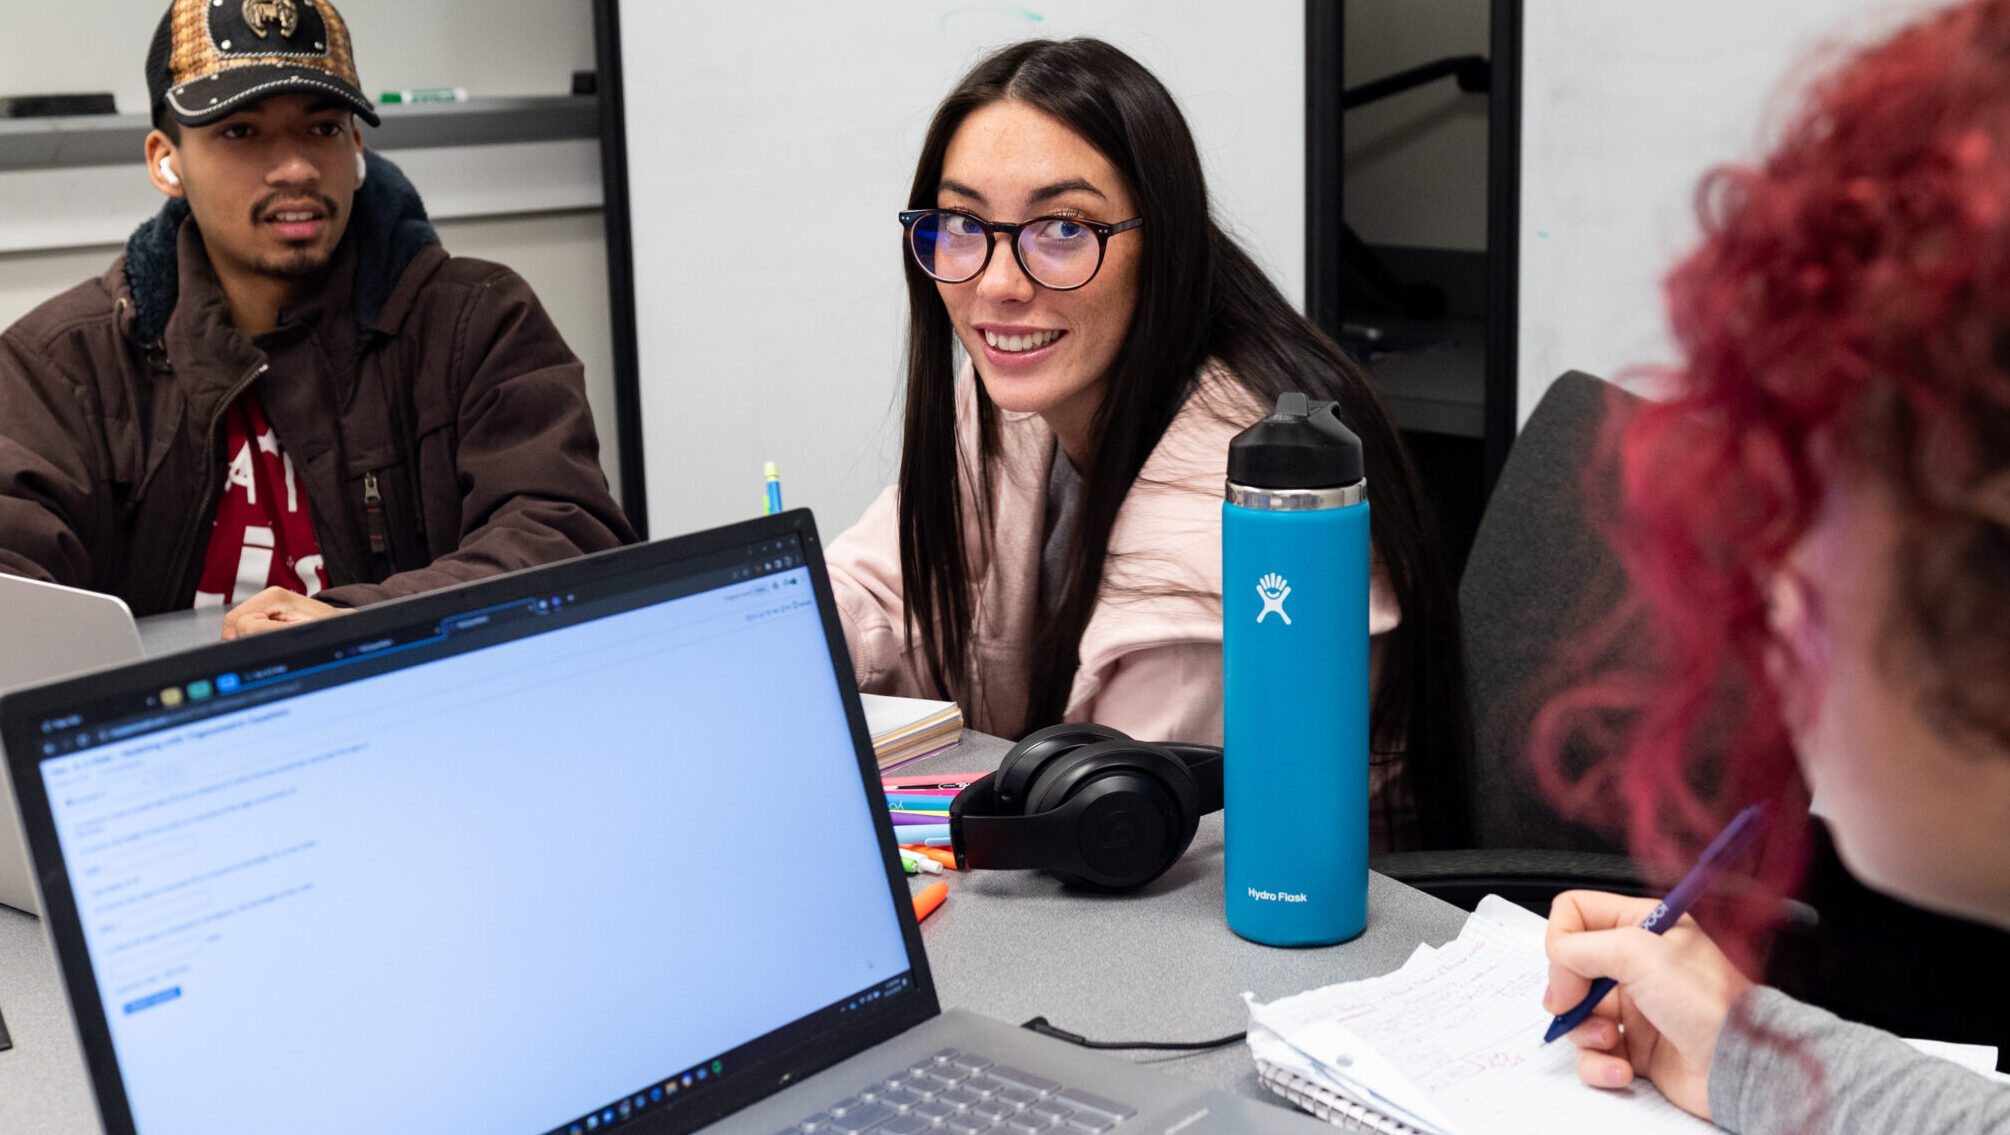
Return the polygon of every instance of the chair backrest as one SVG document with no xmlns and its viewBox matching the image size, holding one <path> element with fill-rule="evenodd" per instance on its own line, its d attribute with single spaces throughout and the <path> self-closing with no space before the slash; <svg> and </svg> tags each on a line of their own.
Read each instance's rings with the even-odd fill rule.
<svg viewBox="0 0 2010 1135">
<path fill-rule="evenodd" d="M 1460 587 L 1468 685 L 1476 734 L 1471 783 L 1474 831 L 1478 847 L 1624 851 L 1617 840 L 1561 818 L 1538 787 L 1528 762 L 1528 734 L 1535 713 L 1556 689 L 1553 669 L 1558 653 L 1623 596 L 1623 571 L 1588 516 L 1584 477 L 1612 398 L 1633 399 L 1597 377 L 1573 371 L 1554 381 L 1518 435 L 1480 523 Z"/>
</svg>

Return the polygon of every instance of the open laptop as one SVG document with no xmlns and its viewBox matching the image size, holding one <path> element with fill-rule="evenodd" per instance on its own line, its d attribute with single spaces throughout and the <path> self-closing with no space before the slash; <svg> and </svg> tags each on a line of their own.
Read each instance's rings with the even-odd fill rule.
<svg viewBox="0 0 2010 1135">
<path fill-rule="evenodd" d="M 125 602 L 113 596 L 0 573 L 0 691 L 142 658 L 141 643 L 134 619 Z M 26 847 L 22 839 L 7 777 L 0 771 L 0 904 L 35 913 L 34 891 Z"/>
<path fill-rule="evenodd" d="M 537 1135 L 805 1131 L 915 1135 L 923 1131 L 1314 1132 L 1325 1125 L 1280 1108 L 1219 1093 L 971 1014 L 939 1011 L 811 518 L 804 510 L 569 562 L 0 698 L 0 740 L 16 780 L 46 915 L 106 1131 L 147 1135 L 385 1130 Z M 753 857 L 740 839 L 754 815 L 799 853 Z"/>
</svg>

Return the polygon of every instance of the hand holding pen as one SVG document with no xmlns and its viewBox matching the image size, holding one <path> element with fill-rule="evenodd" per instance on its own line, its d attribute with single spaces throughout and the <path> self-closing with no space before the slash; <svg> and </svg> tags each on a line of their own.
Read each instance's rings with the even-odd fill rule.
<svg viewBox="0 0 2010 1135">
<path fill-rule="evenodd" d="M 1579 1048 L 1578 1069 L 1586 1084 L 1608 1088 L 1624 1088 L 1638 1075 L 1646 1075 L 1668 1099 L 1691 1112 L 1708 1119 L 1708 1073 L 1717 1038 L 1733 1004 L 1752 985 L 1686 913 L 1719 874 L 1750 848 L 1763 827 L 1763 812 L 1756 808 L 1743 812 L 1709 848 L 1695 869 L 1661 902 L 1594 892 L 1566 892 L 1552 904 L 1546 947 L 1552 965 L 1543 1007 L 1559 1015 L 1546 1040 L 1565 1034 Z"/>
</svg>

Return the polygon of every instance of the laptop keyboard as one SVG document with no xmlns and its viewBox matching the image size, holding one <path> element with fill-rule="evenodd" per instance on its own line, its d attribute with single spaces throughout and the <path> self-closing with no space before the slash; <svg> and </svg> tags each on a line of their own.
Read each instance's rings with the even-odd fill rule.
<svg viewBox="0 0 2010 1135">
<path fill-rule="evenodd" d="M 896 1075 L 876 1081 L 777 1135 L 996 1135 L 1101 1135 L 1136 1114 L 1133 1108 L 1072 1087 L 956 1049 L 945 1049 Z"/>
</svg>

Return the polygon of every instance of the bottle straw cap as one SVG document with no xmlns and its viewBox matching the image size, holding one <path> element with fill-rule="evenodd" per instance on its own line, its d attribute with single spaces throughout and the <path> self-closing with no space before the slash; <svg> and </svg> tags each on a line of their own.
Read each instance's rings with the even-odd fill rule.
<svg viewBox="0 0 2010 1135">
<path fill-rule="evenodd" d="M 1352 485 L 1364 480 L 1364 461 L 1361 440 L 1338 419 L 1333 401 L 1310 401 L 1303 392 L 1280 393 L 1273 414 L 1234 437 L 1228 455 L 1228 480 L 1236 484 L 1267 489 L 1313 489 Z"/>
</svg>

